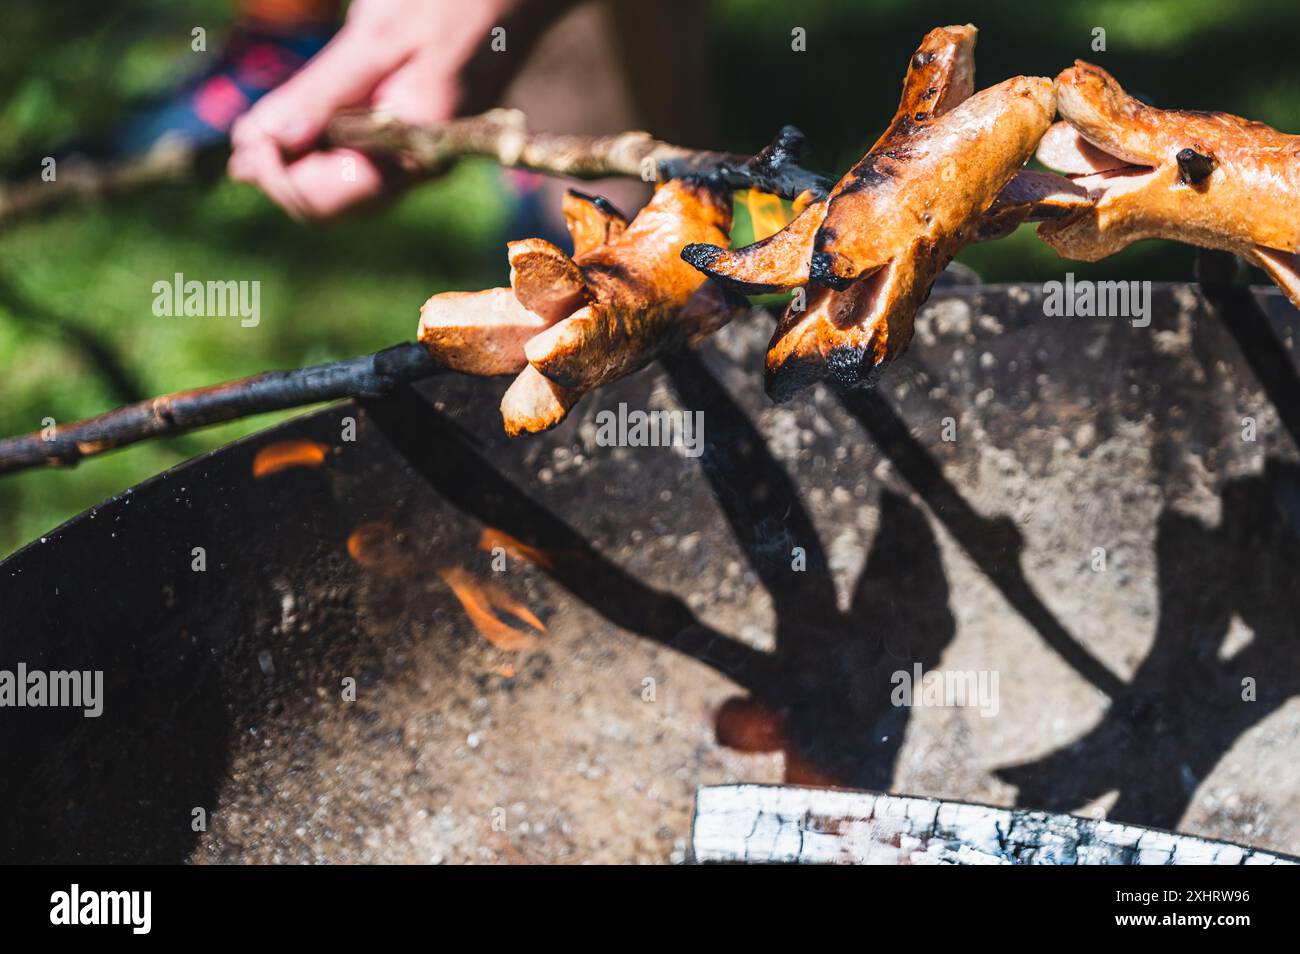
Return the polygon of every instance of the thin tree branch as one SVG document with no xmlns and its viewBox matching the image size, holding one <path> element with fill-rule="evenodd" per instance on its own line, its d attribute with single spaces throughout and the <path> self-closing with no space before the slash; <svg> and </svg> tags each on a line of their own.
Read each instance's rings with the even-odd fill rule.
<svg viewBox="0 0 1300 954">
<path fill-rule="evenodd" d="M 409 167 L 426 174 L 439 174 L 458 158 L 469 156 L 491 157 L 505 166 L 582 179 L 622 176 L 658 181 L 690 175 L 715 175 L 733 189 L 754 189 L 792 199 L 805 194 L 805 199 L 821 199 L 831 187 L 830 179 L 799 167 L 796 161 L 804 143 L 803 134 L 793 126 L 782 127 L 775 140 L 756 156 L 691 149 L 656 140 L 645 132 L 635 131 L 606 136 L 587 136 L 529 132 L 524 114 L 518 110 L 495 109 L 479 115 L 450 121 L 436 126 L 417 126 L 371 112 L 346 112 L 335 115 L 326 134 L 333 145 L 404 159 Z"/>
<path fill-rule="evenodd" d="M 657 140 L 644 132 L 628 132 L 607 136 L 584 136 L 529 132 L 523 112 L 498 108 L 481 114 L 423 127 L 365 111 L 341 112 L 331 123 L 326 137 L 333 145 L 350 147 L 403 165 L 421 175 L 438 175 L 463 156 L 495 157 L 502 165 L 576 178 L 639 177 L 655 182 L 690 175 L 715 175 L 733 189 L 755 189 L 793 199 L 807 193 L 805 201 L 822 197 L 831 187 L 830 179 L 799 167 L 796 160 L 804 139 L 794 126 L 783 127 L 774 142 L 756 156 L 690 149 Z M 200 163 L 206 164 L 205 153 L 177 145 L 159 147 L 140 157 L 105 164 L 75 156 L 58 161 L 54 178 L 47 181 L 38 173 L 13 184 L 0 183 L 0 227 L 71 202 L 134 194 L 148 188 L 193 178 Z"/>
<path fill-rule="evenodd" d="M 15 183 L 0 183 L 0 227 L 43 212 L 49 212 L 72 202 L 135 194 L 149 188 L 193 179 L 201 153 L 184 146 L 161 146 L 142 156 L 116 162 L 101 162 L 78 156 L 58 160 L 53 169 L 54 177 L 48 180 L 38 173 Z"/>
<path fill-rule="evenodd" d="M 85 458 L 154 437 L 185 432 L 210 425 L 272 411 L 342 398 L 383 396 L 403 384 L 438 374 L 445 370 L 421 344 L 410 342 L 354 358 L 291 370 L 266 372 L 245 379 L 167 395 L 120 408 L 92 418 L 19 437 L 0 440 L 0 474 L 44 465 L 57 466 L 75 465 Z"/>
</svg>

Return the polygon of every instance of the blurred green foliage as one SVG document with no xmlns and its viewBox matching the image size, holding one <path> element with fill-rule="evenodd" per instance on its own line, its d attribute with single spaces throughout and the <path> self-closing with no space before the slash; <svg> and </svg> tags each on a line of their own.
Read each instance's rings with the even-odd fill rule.
<svg viewBox="0 0 1300 954">
<path fill-rule="evenodd" d="M 471 162 L 378 212 L 323 226 L 294 224 L 251 189 L 220 180 L 171 186 L 105 205 L 75 207 L 0 233 L 0 434 L 34 431 L 46 416 L 65 422 L 121 404 L 117 389 L 68 328 L 78 329 L 118 360 L 141 393 L 149 395 L 370 351 L 411 337 L 419 305 L 435 291 L 496 285 L 506 277 L 500 243 L 510 210 L 495 167 Z M 1052 76 L 1078 56 L 1100 63 L 1134 92 L 1159 105 L 1229 110 L 1300 132 L 1300 63 L 1294 54 L 1300 6 L 1290 0 L 1087 0 L 957 3 L 928 0 L 716 0 L 709 9 L 719 127 L 711 147 L 752 152 L 785 123 L 798 124 L 810 138 L 809 166 L 837 174 L 858 157 L 891 116 L 907 58 L 924 32 L 937 25 L 970 21 L 980 27 L 977 84 L 983 86 L 1020 72 Z M 229 0 L 121 0 L 111 5 L 85 0 L 7 6 L 0 29 L 0 168 L 14 169 L 62 141 L 108 127 L 132 98 L 163 87 L 199 65 L 189 47 L 190 27 L 204 24 L 214 45 L 232 16 Z M 69 471 L 45 470 L 0 479 L 0 556 L 85 508 L 187 457 L 269 424 L 278 416 L 263 416 L 166 443 L 156 442 L 98 458 Z M 1154 279 L 1188 279 L 1192 252 L 1168 243 L 1144 242 L 1102 264 L 1063 263 L 1026 228 L 1008 239 L 968 249 L 960 258 L 989 281 L 1046 279 L 1065 272 Z M 244 330 L 235 319 L 154 318 L 152 284 L 177 272 L 196 279 L 260 279 L 262 323 Z M 791 51 L 791 29 L 806 29 L 808 52 Z M 1092 51 L 1093 29 L 1106 30 L 1106 52 Z M 740 213 L 737 238 L 746 238 L 747 218 Z"/>
</svg>

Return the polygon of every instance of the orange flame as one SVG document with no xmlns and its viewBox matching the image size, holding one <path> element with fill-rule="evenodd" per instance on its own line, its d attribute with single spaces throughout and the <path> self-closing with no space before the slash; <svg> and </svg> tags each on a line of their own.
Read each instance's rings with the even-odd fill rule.
<svg viewBox="0 0 1300 954">
<path fill-rule="evenodd" d="M 269 444 L 259 450 L 252 465 L 253 478 L 259 479 L 295 467 L 304 467 L 313 468 L 323 466 L 329 447 L 321 443 L 305 440 L 292 440 Z"/>
<path fill-rule="evenodd" d="M 516 601 L 494 584 L 475 580 L 469 573 L 457 566 L 438 569 L 439 574 L 456 595 L 475 628 L 496 647 L 504 651 L 530 651 L 541 645 L 535 636 L 505 623 L 494 613 L 498 610 L 502 610 L 525 622 L 539 632 L 546 632 L 546 626 L 527 607 Z"/>
<path fill-rule="evenodd" d="M 501 651 L 520 652 L 536 649 L 540 644 L 535 635 L 505 622 L 500 617 L 502 611 L 541 633 L 546 633 L 546 626 L 531 610 L 511 597 L 495 583 L 478 580 L 465 569 L 454 566 L 429 566 L 408 549 L 406 537 L 396 531 L 390 522 L 382 520 L 361 524 L 348 536 L 347 549 L 351 558 L 366 568 L 383 576 L 396 579 L 425 577 L 429 572 L 436 573 L 450 588 L 461 604 L 475 629 Z M 527 546 L 504 534 L 489 538 L 486 530 L 482 541 L 511 541 L 525 551 L 535 553 L 538 561 L 545 558 L 543 552 Z M 508 666 L 499 673 L 507 678 L 514 676 L 513 667 Z"/>
<path fill-rule="evenodd" d="M 548 551 L 528 545 L 507 533 L 494 527 L 485 527 L 482 531 L 478 545 L 480 550 L 490 552 L 497 547 L 501 547 L 512 557 L 525 560 L 546 570 L 554 570 L 555 561 Z"/>
<path fill-rule="evenodd" d="M 747 210 L 750 218 L 754 241 L 759 241 L 781 230 L 787 223 L 786 212 L 779 197 L 754 190 L 744 190 L 741 194 L 743 203 Z"/>
<path fill-rule="evenodd" d="M 796 215 L 800 214 L 805 208 L 813 202 L 815 198 L 815 194 L 810 188 L 800 193 L 792 202 L 792 212 Z"/>
</svg>

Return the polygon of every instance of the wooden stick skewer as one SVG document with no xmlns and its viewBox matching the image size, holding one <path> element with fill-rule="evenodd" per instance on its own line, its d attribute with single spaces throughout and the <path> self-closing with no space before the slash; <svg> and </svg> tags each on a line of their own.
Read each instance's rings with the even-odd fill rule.
<svg viewBox="0 0 1300 954">
<path fill-rule="evenodd" d="M 399 163 L 414 174 L 425 177 L 443 173 L 459 158 L 478 156 L 494 158 L 502 165 L 575 178 L 636 177 L 655 182 L 692 174 L 713 174 L 735 189 L 752 188 L 794 199 L 807 192 L 805 199 L 821 198 L 831 187 L 830 179 L 800 167 L 795 160 L 804 138 L 795 127 L 785 126 L 771 145 L 756 157 L 680 147 L 635 130 L 602 137 L 529 132 L 524 114 L 518 110 L 498 109 L 429 126 L 415 125 L 368 111 L 346 111 L 333 118 L 325 136 L 332 146 L 352 148 Z M 163 143 L 147 154 L 116 162 L 95 162 L 74 155 L 60 161 L 51 180 L 38 173 L 16 183 L 0 183 L 0 227 L 53 210 L 71 202 L 133 194 L 149 188 L 193 178 L 201 162 L 211 157 L 212 150 L 196 150 L 182 144 Z"/>
<path fill-rule="evenodd" d="M 14 438 L 0 440 L 0 474 L 44 465 L 73 466 L 83 459 L 150 438 L 179 433 L 252 415 L 346 397 L 386 395 L 401 385 L 445 371 L 418 342 L 409 342 L 359 357 L 290 370 L 265 372 L 251 377 L 202 388 L 174 393 L 123 407 L 95 417 Z"/>
<path fill-rule="evenodd" d="M 653 182 L 688 176 L 712 176 L 734 190 L 751 189 L 806 204 L 826 196 L 831 180 L 801 167 L 797 161 L 804 139 L 798 129 L 788 125 L 756 156 L 690 149 L 657 140 L 642 131 L 593 136 L 530 132 L 521 111 L 498 109 L 432 126 L 418 126 L 370 112 L 345 112 L 334 117 L 327 131 L 328 142 L 385 157 L 416 174 L 437 175 L 460 157 L 491 156 L 503 165 L 576 178 L 634 177 Z M 85 458 L 152 437 L 178 433 L 247 416 L 351 396 L 386 393 L 398 385 L 446 370 L 414 342 L 344 361 L 291 370 L 264 373 L 249 378 L 158 397 L 68 425 L 0 441 L 0 474 L 42 465 L 72 465 Z M 201 154 L 173 149 L 109 168 L 78 167 L 78 174 L 44 182 L 38 177 L 13 190 L 0 186 L 0 225 L 17 216 L 51 209 L 67 198 L 117 194 L 176 179 L 195 167 Z"/>
<path fill-rule="evenodd" d="M 597 137 L 528 132 L 523 114 L 515 110 L 496 110 L 426 128 L 365 112 L 343 113 L 333 119 L 328 132 L 329 142 L 400 160 L 408 169 L 429 176 L 443 171 L 459 157 L 492 156 L 505 165 L 578 178 L 633 177 L 660 180 L 689 175 L 714 175 L 735 189 L 755 189 L 791 198 L 818 198 L 829 190 L 830 180 L 797 166 L 796 158 L 803 136 L 793 127 L 784 127 L 770 146 L 752 158 L 729 153 L 694 150 L 659 141 L 640 131 Z M 243 417 L 345 397 L 386 394 L 396 386 L 446 370 L 414 341 L 359 357 L 311 367 L 264 373 L 248 378 L 157 397 L 84 420 L 0 441 L 0 474 L 38 466 L 72 466 L 83 459 L 150 438 L 179 433 Z M 76 177 L 26 183 L 20 190 L 0 191 L 0 222 L 8 216 L 49 209 L 65 198 L 104 195 L 176 179 L 188 158 L 175 151 L 111 169 L 81 168 Z"/>
<path fill-rule="evenodd" d="M 822 198 L 830 189 L 830 179 L 800 167 L 796 161 L 805 139 L 794 126 L 783 127 L 773 142 L 756 156 L 687 148 L 658 140 L 639 130 L 604 136 L 582 136 L 528 131 L 525 114 L 514 109 L 494 109 L 482 114 L 430 126 L 417 126 L 371 112 L 343 112 L 333 118 L 326 135 L 332 145 L 399 158 L 410 168 L 424 174 L 439 174 L 458 158 L 473 156 L 491 157 L 504 166 L 581 179 L 631 177 L 656 182 L 691 175 L 714 175 L 734 190 L 753 189 L 793 200 L 802 196 L 805 200 Z"/>
</svg>

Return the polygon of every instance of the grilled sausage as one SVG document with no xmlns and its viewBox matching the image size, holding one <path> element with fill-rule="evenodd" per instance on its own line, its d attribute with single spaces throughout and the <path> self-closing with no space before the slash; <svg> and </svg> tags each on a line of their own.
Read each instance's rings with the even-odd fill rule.
<svg viewBox="0 0 1300 954">
<path fill-rule="evenodd" d="M 683 256 L 707 274 L 744 292 L 783 290 L 809 283 L 816 285 L 803 302 L 798 295 L 780 321 L 768 350 L 766 387 L 773 399 L 786 400 L 801 388 L 828 376 L 845 387 L 865 386 L 910 343 L 915 312 L 928 295 L 935 278 L 961 248 L 970 242 L 1002 236 L 1027 219 L 1073 215 L 1087 203 L 1086 194 L 1063 179 L 1039 173 L 1017 175 L 1051 122 L 1056 107 L 1052 84 L 1047 78 L 1015 77 L 972 96 L 976 29 L 970 25 L 939 28 L 927 35 L 909 63 L 899 107 L 889 128 L 859 163 L 837 183 L 825 200 L 810 205 L 782 231 L 761 242 L 731 253 L 715 247 L 689 246 Z"/>
<path fill-rule="evenodd" d="M 712 333 L 738 313 L 740 303 L 727 299 L 717 288 L 705 288 L 705 277 L 680 259 L 681 248 L 690 242 L 725 242 L 730 223 L 730 197 L 725 189 L 701 180 L 675 179 L 661 186 L 644 209 L 623 229 L 606 230 L 607 241 L 576 254 L 572 262 L 584 281 L 587 302 L 565 318 L 530 339 L 524 349 L 529 367 L 523 370 L 503 398 L 501 408 L 506 430 L 511 436 L 544 430 L 558 423 L 583 393 L 640 369 L 664 353 Z"/>
<path fill-rule="evenodd" d="M 836 277 L 831 265 L 837 257 L 852 255 L 844 243 L 854 244 L 857 257 L 840 262 L 841 270 L 862 272 L 890 257 L 879 249 L 864 247 L 873 237 L 839 234 L 844 222 L 856 214 L 907 215 L 907 210 L 890 208 L 899 190 L 878 188 L 893 170 L 878 167 L 903 164 L 909 154 L 908 143 L 918 132 L 972 94 L 974 73 L 973 52 L 977 30 L 971 25 L 935 29 L 926 36 L 908 65 L 900 105 L 890 126 L 864 158 L 835 185 L 827 198 L 808 205 L 790 224 L 767 239 L 733 252 L 714 246 L 687 246 L 682 256 L 705 273 L 746 294 L 788 290 L 807 283 L 815 266 L 828 278 Z"/>
<path fill-rule="evenodd" d="M 417 337 L 436 359 L 456 371 L 485 376 L 520 373 L 527 365 L 523 346 L 535 335 L 575 312 L 593 298 L 579 265 L 560 249 L 543 239 L 534 238 L 508 243 L 511 287 L 490 289 L 480 292 L 447 292 L 432 296 L 422 307 Z M 561 207 L 578 255 L 621 237 L 628 220 L 606 199 L 569 190 Z"/>
<path fill-rule="evenodd" d="M 804 312 L 789 306 L 778 325 L 767 354 L 767 391 L 776 400 L 786 400 L 803 387 L 828 376 L 843 387 L 869 386 L 886 364 L 901 353 L 911 341 L 915 313 L 928 296 L 935 279 L 962 247 L 979 238 L 986 226 L 984 214 L 1032 152 L 1055 112 L 1051 83 L 1045 78 L 1016 77 L 982 91 L 943 115 L 911 141 L 906 163 L 890 158 L 888 165 L 874 166 L 888 184 L 881 188 L 893 199 L 888 209 L 877 209 L 866 201 L 857 203 L 860 218 L 829 213 L 819 235 L 820 251 L 814 253 L 814 279 L 822 272 L 828 286 L 811 292 Z M 1028 202 L 1011 198 L 994 223 L 1001 235 L 1026 212 Z M 819 267 L 816 255 L 827 255 Z"/>
<path fill-rule="evenodd" d="M 1058 106 L 1064 121 L 1055 125 L 1039 146 L 1038 157 L 1047 166 L 1075 176 L 1074 183 L 1087 190 L 1091 204 L 1085 213 L 1040 226 L 1039 235 L 1063 257 L 1095 262 L 1143 238 L 1163 238 L 1236 253 L 1264 269 L 1299 308 L 1300 304 L 1300 172 L 1300 136 L 1284 134 L 1264 124 L 1223 113 L 1157 109 L 1135 100 L 1103 69 L 1079 60 L 1056 78 Z"/>
<path fill-rule="evenodd" d="M 417 337 L 437 360 L 456 371 L 484 376 L 520 373 L 527 365 L 523 347 L 528 340 L 589 302 L 591 295 L 580 269 L 563 251 L 543 239 L 528 239 L 508 244 L 511 287 L 490 289 L 480 292 L 447 292 L 432 296 L 422 307 Z M 627 221 L 608 201 L 571 191 L 564 200 L 563 213 L 577 249 L 591 248 L 621 234 Z"/>
</svg>

